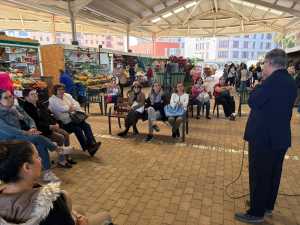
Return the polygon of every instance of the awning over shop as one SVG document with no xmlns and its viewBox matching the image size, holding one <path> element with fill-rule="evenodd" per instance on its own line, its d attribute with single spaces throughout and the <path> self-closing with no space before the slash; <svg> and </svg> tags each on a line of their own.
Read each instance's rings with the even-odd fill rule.
<svg viewBox="0 0 300 225">
<path fill-rule="evenodd" d="M 133 36 L 146 36 L 150 37 L 171 36 L 215 36 L 234 35 L 243 33 L 272 32 L 290 33 L 300 29 L 300 2 L 295 0 L 125 0 L 70 0 L 71 7 L 76 17 L 77 31 L 94 33 L 107 32 L 124 34 L 128 32 Z M 70 31 L 68 4 L 67 0 L 6 0 L 1 2 L 0 28 L 5 29 L 25 29 L 45 31 Z"/>
</svg>

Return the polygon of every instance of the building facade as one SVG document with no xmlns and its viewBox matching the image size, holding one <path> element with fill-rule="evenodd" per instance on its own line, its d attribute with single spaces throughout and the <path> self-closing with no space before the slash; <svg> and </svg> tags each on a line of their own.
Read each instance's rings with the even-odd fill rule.
<svg viewBox="0 0 300 225">
<path fill-rule="evenodd" d="M 203 59 L 204 61 L 208 61 L 220 63 L 233 62 L 237 62 L 237 63 L 250 61 L 259 59 L 263 57 L 267 51 L 277 47 L 277 44 L 273 40 L 275 33 L 259 33 L 255 34 L 243 35 L 238 36 L 228 37 L 202 38 L 187 38 L 186 40 L 185 57 L 197 57 Z"/>
<path fill-rule="evenodd" d="M 96 34 L 78 33 L 77 35 L 78 41 L 80 46 L 87 47 L 91 47 L 98 48 L 99 44 L 104 48 L 112 49 L 121 51 L 125 51 L 125 44 L 123 36 L 116 36 L 100 34 Z M 39 41 L 41 45 L 54 44 L 71 44 L 72 40 L 72 33 L 63 33 L 59 32 L 55 33 L 39 32 L 34 32 L 15 30 L 8 30 L 10 31 L 5 31 L 8 36 L 20 37 L 23 38 L 30 38 Z"/>
<path fill-rule="evenodd" d="M 151 43 L 147 42 L 149 43 L 141 43 L 134 46 L 130 46 L 130 48 L 132 51 L 132 52 L 141 54 L 150 55 L 158 57 L 168 57 L 172 55 L 179 56 L 181 56 L 180 48 L 180 44 L 179 43 L 165 42 L 159 42 Z"/>
<path fill-rule="evenodd" d="M 159 57 L 168 57 L 172 55 L 177 56 L 183 56 L 184 54 L 185 42 L 185 38 L 179 37 L 160 37 L 162 38 L 157 38 L 153 44 L 153 39 L 140 38 L 136 38 L 136 44 L 129 47 L 135 53 L 145 54 L 149 55 L 153 55 Z"/>
</svg>

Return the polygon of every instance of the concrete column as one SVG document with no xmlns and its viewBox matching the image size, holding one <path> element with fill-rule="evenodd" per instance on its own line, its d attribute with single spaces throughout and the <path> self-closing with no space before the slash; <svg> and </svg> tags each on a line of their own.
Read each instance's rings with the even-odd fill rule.
<svg viewBox="0 0 300 225">
<path fill-rule="evenodd" d="M 156 54 L 156 35 L 154 32 L 152 35 L 152 49 L 153 47 L 152 52 L 153 56 L 157 55 Z"/>
<path fill-rule="evenodd" d="M 126 51 L 129 52 L 130 48 L 130 37 L 129 32 L 130 34 L 130 29 L 129 25 L 127 25 L 126 36 Z"/>
<path fill-rule="evenodd" d="M 54 41 L 53 42 L 54 45 L 56 42 L 56 33 L 55 20 L 55 16 L 53 13 L 52 18 L 52 36 Z"/>
<path fill-rule="evenodd" d="M 68 8 L 70 16 L 71 27 L 72 31 L 72 43 L 73 45 L 77 45 L 79 44 L 77 40 L 76 24 L 74 12 L 72 11 L 71 4 L 71 0 L 68 0 Z"/>
</svg>

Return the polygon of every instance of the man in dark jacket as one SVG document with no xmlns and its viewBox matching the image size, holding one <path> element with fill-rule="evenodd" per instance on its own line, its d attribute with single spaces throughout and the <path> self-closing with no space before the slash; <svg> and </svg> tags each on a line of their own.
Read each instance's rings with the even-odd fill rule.
<svg viewBox="0 0 300 225">
<path fill-rule="evenodd" d="M 263 71 L 263 80 L 261 85 L 257 86 L 250 96 L 248 102 L 251 109 L 246 128 L 244 138 L 249 144 L 249 172 L 250 194 L 250 209 L 245 213 L 237 213 L 234 217 L 238 220 L 249 223 L 258 223 L 263 222 L 265 216 L 272 215 L 272 211 L 276 200 L 280 183 L 283 161 L 288 148 L 291 146 L 291 130 L 290 123 L 292 115 L 292 111 L 297 92 L 296 84 L 293 79 L 288 73 L 286 69 L 287 65 L 287 55 L 282 49 L 275 49 L 266 54 Z"/>
</svg>

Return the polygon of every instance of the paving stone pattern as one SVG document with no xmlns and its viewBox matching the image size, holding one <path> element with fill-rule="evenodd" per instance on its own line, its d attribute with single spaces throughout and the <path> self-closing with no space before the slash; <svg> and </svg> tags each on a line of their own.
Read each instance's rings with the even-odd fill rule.
<svg viewBox="0 0 300 225">
<path fill-rule="evenodd" d="M 117 138 L 116 134 L 120 131 L 117 125 L 117 121 L 113 119 L 113 136 L 108 135 L 108 128 L 107 117 L 101 116 L 91 116 L 88 120 L 92 126 L 98 140 L 102 141 L 101 149 L 94 158 L 90 158 L 87 154 L 79 150 L 75 152 L 74 157 L 79 163 L 69 170 L 55 169 L 55 171 L 63 181 L 63 188 L 70 193 L 75 208 L 87 214 L 91 214 L 101 211 L 106 211 L 110 212 L 116 224 L 121 225 L 224 225 L 243 224 L 234 220 L 234 212 L 246 210 L 245 202 L 246 198 L 234 200 L 227 196 L 225 192 L 225 186 L 233 180 L 239 173 L 241 162 L 243 146 L 242 138 L 248 111 L 247 107 L 243 107 L 243 116 L 234 122 L 225 119 L 222 111 L 219 119 L 214 117 L 209 121 L 203 117 L 198 120 L 190 118 L 190 132 L 187 136 L 185 144 L 172 140 L 170 129 L 166 124 L 159 123 L 161 131 L 150 144 L 143 142 L 147 129 L 147 122 L 139 122 L 138 127 L 142 135 L 135 137 L 131 134 L 127 139 Z M 293 122 L 293 146 L 289 151 L 284 164 L 283 177 L 280 191 L 291 194 L 300 193 L 300 140 L 299 135 L 300 120 L 294 112 Z M 289 225 L 300 224 L 300 197 L 293 197 L 279 196 L 276 208 L 273 217 L 267 218 L 264 224 Z M 228 193 L 234 196 L 238 196 L 248 192 L 247 155 L 245 155 L 245 163 L 242 177 L 228 189 Z M 74 146 L 80 146 L 72 134 L 72 142 Z M 98 108 L 93 106 L 92 112 L 97 112 Z"/>
</svg>

